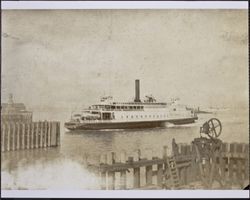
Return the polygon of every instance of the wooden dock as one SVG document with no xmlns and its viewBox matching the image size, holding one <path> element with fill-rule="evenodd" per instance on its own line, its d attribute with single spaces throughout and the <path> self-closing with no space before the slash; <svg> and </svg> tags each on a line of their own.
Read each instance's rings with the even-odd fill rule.
<svg viewBox="0 0 250 200">
<path fill-rule="evenodd" d="M 1 152 L 12 151 L 16 150 L 31 149 L 39 148 L 54 147 L 60 145 L 60 123 L 58 122 L 39 121 L 39 122 L 24 123 L 18 122 L 17 123 L 7 122 L 1 123 Z"/>
<path fill-rule="evenodd" d="M 244 188 L 244 183 L 249 180 L 249 144 L 237 143 L 222 143 L 220 154 L 216 155 L 215 160 L 209 159 L 205 160 L 197 155 L 194 144 L 176 144 L 173 139 L 172 146 L 172 152 L 171 156 L 167 156 L 167 147 L 163 146 L 163 153 L 162 157 L 157 157 L 145 158 L 141 157 L 141 152 L 139 149 L 136 156 L 126 156 L 126 152 L 118 154 L 114 152 L 100 156 L 100 166 L 91 166 L 90 168 L 94 169 L 99 173 L 101 180 L 101 189 L 113 190 L 118 189 L 186 189 L 191 187 L 195 187 L 191 185 L 198 182 L 202 185 L 202 189 L 211 189 L 213 183 L 217 181 L 220 186 L 218 189 L 230 188 L 234 185 L 236 185 L 240 188 Z"/>
</svg>

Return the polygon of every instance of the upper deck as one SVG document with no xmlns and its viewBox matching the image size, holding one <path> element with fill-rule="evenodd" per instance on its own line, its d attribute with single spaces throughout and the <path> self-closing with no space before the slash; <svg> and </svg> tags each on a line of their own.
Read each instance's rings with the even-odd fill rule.
<svg viewBox="0 0 250 200">
<path fill-rule="evenodd" d="M 84 110 L 94 110 L 111 111 L 136 111 L 143 110 L 146 108 L 166 108 L 167 104 L 168 103 L 160 103 L 152 102 L 154 103 L 148 102 L 115 102 L 105 103 L 101 102 L 100 104 L 95 104 L 91 106 L 87 109 Z"/>
</svg>

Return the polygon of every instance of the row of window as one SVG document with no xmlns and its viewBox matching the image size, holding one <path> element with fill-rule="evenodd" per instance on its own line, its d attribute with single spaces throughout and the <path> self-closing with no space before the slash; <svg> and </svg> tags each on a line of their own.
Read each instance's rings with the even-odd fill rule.
<svg viewBox="0 0 250 200">
<path fill-rule="evenodd" d="M 12 120 L 19 119 L 32 119 L 32 116 L 28 115 L 5 115 L 0 117 L 2 118 L 0 119 L 11 119 L 9 120 L 14 119 Z"/>
<path fill-rule="evenodd" d="M 102 108 L 106 109 L 117 110 L 122 110 L 120 109 L 125 110 L 143 110 L 143 106 L 122 106 L 106 105 L 95 105 L 91 107 L 94 109 L 104 109 Z"/>
<path fill-rule="evenodd" d="M 157 118 L 161 118 L 166 117 L 165 113 L 164 115 L 129 115 L 131 116 L 126 115 L 126 118 L 132 118 L 130 119 L 137 118 L 152 118 L 150 117 Z M 122 115 L 121 118 L 123 119 L 125 116 Z"/>
</svg>

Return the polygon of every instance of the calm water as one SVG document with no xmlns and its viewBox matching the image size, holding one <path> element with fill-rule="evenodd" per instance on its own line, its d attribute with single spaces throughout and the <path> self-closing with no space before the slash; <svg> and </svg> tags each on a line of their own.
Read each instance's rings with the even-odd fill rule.
<svg viewBox="0 0 250 200">
<path fill-rule="evenodd" d="M 212 117 L 215 117 L 221 120 L 223 128 L 220 138 L 224 141 L 231 142 L 249 142 L 248 127 L 248 111 L 223 111 L 212 114 L 205 114 L 199 115 L 199 120 L 194 124 L 178 126 L 170 126 L 166 128 L 159 128 L 143 130 L 129 130 L 83 131 L 69 132 L 63 128 L 63 124 L 69 117 L 69 113 L 60 113 L 56 114 L 40 113 L 34 114 L 34 120 L 41 120 L 45 119 L 50 120 L 61 120 L 61 146 L 57 148 L 53 148 L 30 150 L 26 150 L 11 152 L 1 153 L 2 161 L 1 176 L 2 174 L 2 189 L 81 189 L 93 189 L 98 188 L 98 179 L 84 168 L 84 163 L 98 163 L 101 155 L 112 151 L 117 152 L 119 158 L 119 153 L 126 151 L 127 155 L 134 155 L 138 149 L 141 149 L 142 156 L 146 156 L 150 155 L 161 156 L 163 146 L 168 145 L 170 154 L 171 148 L 171 142 L 173 138 L 179 143 L 190 143 L 195 137 L 199 137 L 199 131 L 200 127 L 204 122 Z"/>
</svg>

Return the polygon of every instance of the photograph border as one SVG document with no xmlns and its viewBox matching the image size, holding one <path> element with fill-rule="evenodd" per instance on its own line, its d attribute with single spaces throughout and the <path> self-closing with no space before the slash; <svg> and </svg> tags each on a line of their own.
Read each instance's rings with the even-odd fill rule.
<svg viewBox="0 0 250 200">
<path fill-rule="evenodd" d="M 47 9 L 248 9 L 248 1 L 204 1 L 206 2 L 198 1 L 194 1 L 190 2 L 186 1 L 1 1 L 2 10 Z M 21 197 L 19 198 L 27 197 L 52 197 L 65 198 L 69 197 L 74 198 L 119 198 L 123 197 L 130 198 L 166 198 L 189 197 L 202 198 L 206 197 L 213 198 L 245 198 L 249 197 L 249 190 L 175 190 L 145 190 L 141 191 L 137 190 L 130 191 L 118 190 L 111 191 L 91 190 L 1 190 L 1 197 Z"/>
</svg>

